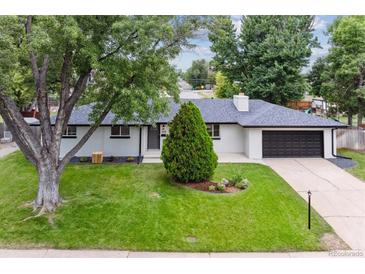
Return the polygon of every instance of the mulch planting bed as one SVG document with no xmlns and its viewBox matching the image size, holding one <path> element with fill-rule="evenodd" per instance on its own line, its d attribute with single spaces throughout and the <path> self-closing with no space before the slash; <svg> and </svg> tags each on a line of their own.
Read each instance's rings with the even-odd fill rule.
<svg viewBox="0 0 365 274">
<path fill-rule="evenodd" d="M 208 181 L 204 181 L 202 182 L 190 182 L 183 184 L 183 185 L 194 189 L 212 193 L 233 193 L 238 192 L 243 190 L 241 189 L 239 189 L 233 186 L 226 186 L 225 190 L 221 191 L 217 190 L 209 190 L 209 186 L 213 185 L 215 186 L 218 184 L 215 182 Z"/>
</svg>

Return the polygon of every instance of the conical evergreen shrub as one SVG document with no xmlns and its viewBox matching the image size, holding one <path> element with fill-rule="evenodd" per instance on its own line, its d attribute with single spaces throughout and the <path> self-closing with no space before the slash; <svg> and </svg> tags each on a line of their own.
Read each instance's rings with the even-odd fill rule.
<svg viewBox="0 0 365 274">
<path fill-rule="evenodd" d="M 199 182 L 210 178 L 212 175 L 217 165 L 217 155 L 214 153 L 212 140 L 207 131 L 206 125 L 201 115 L 200 110 L 191 102 L 183 103 L 179 111 L 169 125 L 169 133 L 164 141 L 161 158 L 168 173 L 177 181 L 185 183 L 188 182 Z"/>
</svg>

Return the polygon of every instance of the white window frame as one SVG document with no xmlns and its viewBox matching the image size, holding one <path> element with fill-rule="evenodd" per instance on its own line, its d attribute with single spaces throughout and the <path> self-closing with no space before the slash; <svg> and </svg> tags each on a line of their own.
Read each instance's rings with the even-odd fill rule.
<svg viewBox="0 0 365 274">
<path fill-rule="evenodd" d="M 130 127 L 127 125 L 114 125 L 116 126 L 111 126 L 110 129 L 110 138 L 130 138 Z M 113 127 L 119 127 L 119 134 L 117 135 L 118 134 L 113 135 L 112 132 Z M 122 134 L 122 127 L 126 127 L 128 130 L 128 134 Z"/>
<path fill-rule="evenodd" d="M 62 136 L 64 138 L 77 138 L 77 126 L 76 126 L 71 125 L 67 126 Z M 75 129 L 74 133 L 70 134 L 70 127 L 76 128 Z"/>
<path fill-rule="evenodd" d="M 220 139 L 220 124 L 206 124 L 208 133 L 212 139 Z M 218 133 L 219 133 L 218 135 L 214 135 L 215 133 L 215 128 L 218 127 Z M 211 132 L 209 132 L 208 127 L 211 127 Z"/>
</svg>

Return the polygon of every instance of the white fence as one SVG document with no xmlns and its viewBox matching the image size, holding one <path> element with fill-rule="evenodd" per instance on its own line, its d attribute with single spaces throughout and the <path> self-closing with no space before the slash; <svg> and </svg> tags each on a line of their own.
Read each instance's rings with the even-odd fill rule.
<svg viewBox="0 0 365 274">
<path fill-rule="evenodd" d="M 347 148 L 355 150 L 365 150 L 365 130 L 353 128 L 349 129 L 338 129 L 336 130 L 337 136 L 337 148 Z"/>
<path fill-rule="evenodd" d="M 3 143 L 11 142 L 12 140 L 12 135 L 11 133 L 7 128 L 5 124 L 6 123 L 0 123 L 0 142 Z"/>
</svg>

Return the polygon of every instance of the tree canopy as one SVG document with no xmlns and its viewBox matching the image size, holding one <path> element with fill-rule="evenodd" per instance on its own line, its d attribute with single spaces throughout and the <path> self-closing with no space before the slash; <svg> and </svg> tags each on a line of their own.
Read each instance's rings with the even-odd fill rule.
<svg viewBox="0 0 365 274">
<path fill-rule="evenodd" d="M 177 56 L 183 47 L 191 47 L 189 40 L 201 26 L 202 17 L 151 16 L 1 16 L 0 23 L 0 114 L 10 129 L 18 145 L 27 158 L 38 167 L 39 185 L 37 197 L 33 205 L 47 211 L 53 211 L 61 201 L 58 192 L 59 179 L 64 167 L 89 138 L 111 110 L 116 114 L 116 119 L 122 118 L 127 121 L 133 120 L 137 122 L 152 121 L 162 112 L 166 111 L 167 104 L 166 93 L 176 98 L 178 93 L 177 76 L 174 69 L 170 64 L 170 60 Z M 93 103 L 93 111 L 90 117 L 94 123 L 80 140 L 64 157 L 60 160 L 60 147 L 62 134 L 67 126 L 73 108 L 81 102 Z M 25 86 L 29 84 L 28 74 L 31 80 L 32 93 L 40 113 L 40 128 L 42 139 L 38 139 L 19 113 L 19 109 L 14 100 L 16 96 L 18 84 Z M 59 100 L 59 109 L 53 126 L 51 122 L 48 101 L 49 96 L 56 94 Z M 21 76 L 17 78 L 18 83 L 14 86 L 14 75 Z"/>
<path fill-rule="evenodd" d="M 208 134 L 207 127 L 203 119 L 199 109 L 194 103 L 189 102 L 181 105 L 179 112 L 175 116 L 169 125 L 169 133 L 164 141 L 161 157 L 166 169 L 177 181 L 185 183 L 188 182 L 199 182 L 208 179 L 212 176 L 217 164 L 217 156 L 214 151 L 211 136 Z"/>
<path fill-rule="evenodd" d="M 241 32 L 236 36 L 236 30 L 230 18 L 226 16 L 217 16 L 210 25 L 209 38 L 212 43 L 211 49 L 215 54 L 213 59 L 215 68 L 223 73 L 232 81 L 238 81 L 243 91 L 252 98 L 256 98 L 279 104 L 286 104 L 288 100 L 300 99 L 309 86 L 301 72 L 302 68 L 308 64 L 311 53 L 311 48 L 318 46 L 318 42 L 313 36 L 313 16 L 246 16 L 242 18 Z"/>
<path fill-rule="evenodd" d="M 233 98 L 233 94 L 234 95 L 239 93 L 239 87 L 238 85 L 231 82 L 222 72 L 218 71 L 216 74 L 215 81 L 216 85 L 215 86 L 215 95 L 219 98 Z"/>
<path fill-rule="evenodd" d="M 347 113 L 349 118 L 348 123 L 352 126 L 352 116 L 358 113 L 358 123 L 361 124 L 365 109 L 365 89 L 364 85 L 365 69 L 365 16 L 344 16 L 337 19 L 329 28 L 331 47 L 328 55 L 323 58 L 316 61 L 309 76 L 310 81 L 312 85 L 313 93 L 322 96 L 331 103 L 337 106 L 339 111 Z"/>
<path fill-rule="evenodd" d="M 200 86 L 204 86 L 207 84 L 213 84 L 214 82 L 214 75 L 212 75 L 212 72 L 209 67 L 209 62 L 204 59 L 200 59 L 198 60 L 194 60 L 192 63 L 191 67 L 185 72 L 184 76 L 184 80 L 188 82 L 194 88 L 199 88 Z"/>
</svg>

